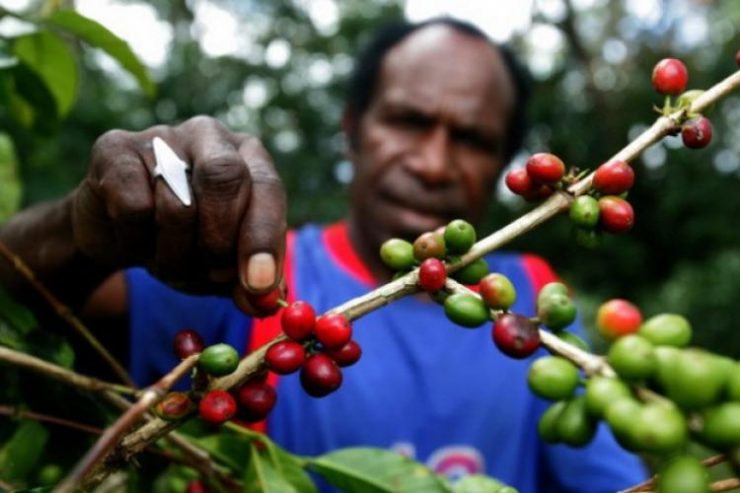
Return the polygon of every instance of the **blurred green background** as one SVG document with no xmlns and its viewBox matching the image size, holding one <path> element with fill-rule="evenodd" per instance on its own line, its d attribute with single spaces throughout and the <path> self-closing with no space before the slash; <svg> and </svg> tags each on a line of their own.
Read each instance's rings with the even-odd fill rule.
<svg viewBox="0 0 740 493">
<path fill-rule="evenodd" d="M 77 7 L 117 32 L 126 16 L 134 16 L 134 28 L 121 34 L 149 66 L 157 94 L 151 98 L 120 65 L 91 46 L 70 38 L 77 70 L 76 97 L 63 120 L 38 110 L 31 116 L 12 104 L 0 105 L 0 128 L 10 136 L 17 147 L 17 181 L 8 167 L 0 169 L 0 196 L 10 205 L 0 210 L 7 216 L 14 202 L 14 182 L 22 185 L 22 206 L 61 196 L 80 182 L 86 168 L 89 150 L 96 137 L 110 128 L 142 129 L 153 124 L 176 122 L 196 114 L 215 115 L 230 127 L 259 135 L 275 158 L 289 194 L 291 224 L 339 219 L 345 212 L 345 186 L 352 172 L 343 155 L 344 143 L 338 127 L 345 79 L 352 65 L 352 57 L 371 29 L 383 20 L 408 14 L 423 15 L 422 3 L 385 0 L 250 0 L 179 1 L 79 1 Z M 663 56 L 681 57 L 690 69 L 690 88 L 703 88 L 736 70 L 734 55 L 739 47 L 740 3 L 736 1 L 667 0 L 661 1 L 541 0 L 521 3 L 519 17 L 502 15 L 512 8 L 509 2 L 493 2 L 477 13 L 472 1 L 466 10 L 479 25 L 497 24 L 496 38 L 508 40 L 533 74 L 534 95 L 530 110 L 531 130 L 519 166 L 529 153 L 547 150 L 559 154 L 570 165 L 594 169 L 656 118 L 652 106 L 663 102 L 650 86 L 651 67 Z M 736 357 L 740 356 L 735 320 L 740 319 L 740 193 L 740 95 L 730 96 L 710 112 L 716 135 L 710 147 L 696 152 L 682 148 L 679 138 L 669 138 L 649 149 L 635 165 L 638 183 L 629 196 L 638 216 L 634 232 L 622 237 L 608 237 L 601 248 L 588 250 L 575 246 L 569 221 L 560 217 L 511 245 L 547 257 L 577 292 L 587 324 L 592 322 L 596 304 L 609 297 L 624 297 L 637 303 L 648 316 L 663 310 L 684 313 L 695 325 L 697 343 Z M 529 206 L 500 187 L 499 199 L 481 231 L 488 232 L 523 213 Z M 24 2 L 17 0 L 0 5 L 29 4 L 21 11 L 32 15 L 74 4 L 67 2 Z M 6 49 L 15 42 L 2 17 L 0 47 Z M 512 18 L 511 30 L 502 29 L 496 17 Z"/>
</svg>

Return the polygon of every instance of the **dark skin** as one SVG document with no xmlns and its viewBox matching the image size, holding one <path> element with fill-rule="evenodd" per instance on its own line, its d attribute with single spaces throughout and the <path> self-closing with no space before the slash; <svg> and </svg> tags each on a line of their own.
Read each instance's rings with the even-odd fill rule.
<svg viewBox="0 0 740 493">
<path fill-rule="evenodd" d="M 199 116 L 176 127 L 155 127 L 139 133 L 113 131 L 101 137 L 94 146 L 88 176 L 71 195 L 57 203 L 42 205 L 21 213 L 0 232 L 0 238 L 23 257 L 46 284 L 62 293 L 65 300 L 78 308 L 96 292 L 86 307 L 89 313 L 121 315 L 127 307 L 123 277 L 110 275 L 125 266 L 144 265 L 165 282 L 191 292 L 230 293 L 243 311 L 255 314 L 250 297 L 273 290 L 280 281 L 286 228 L 284 191 L 268 155 L 256 139 L 229 132 L 213 119 Z M 515 89 L 499 52 L 486 42 L 444 26 L 430 26 L 417 31 L 389 51 L 383 62 L 380 80 L 368 110 L 358 118 L 349 107 L 342 122 L 346 132 L 356 129 L 349 154 L 356 167 L 348 222 L 353 245 L 378 279 L 390 278 L 377 253 L 382 242 L 391 237 L 413 238 L 459 217 L 476 223 L 488 207 L 496 180 L 508 158 L 505 148 Z M 184 207 L 162 181 L 150 178 L 154 163 L 150 142 L 158 134 L 192 166 L 193 207 Z M 19 292 L 24 283 L 0 262 L 0 281 Z"/>
<path fill-rule="evenodd" d="M 430 26 L 414 33 L 389 51 L 385 58 L 375 97 L 357 125 L 350 110 L 345 116 L 345 130 L 357 128 L 350 155 L 355 167 L 349 225 L 352 242 L 377 277 L 388 280 L 390 274 L 380 261 L 377 253 L 382 242 L 391 237 L 402 237 L 412 241 L 421 233 L 435 229 L 455 218 L 463 218 L 475 224 L 487 209 L 497 179 L 508 158 L 505 148 L 515 89 L 499 52 L 486 42 L 443 26 Z"/>
</svg>

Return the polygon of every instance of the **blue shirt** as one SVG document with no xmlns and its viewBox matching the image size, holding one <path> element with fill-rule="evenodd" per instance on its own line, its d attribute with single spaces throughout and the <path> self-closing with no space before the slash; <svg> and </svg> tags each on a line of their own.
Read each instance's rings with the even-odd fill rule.
<svg viewBox="0 0 740 493">
<path fill-rule="evenodd" d="M 278 443 L 295 454 L 315 456 L 342 447 L 371 446 L 395 449 L 427 465 L 436 472 L 454 476 L 472 473 L 485 473 L 516 487 L 522 493 L 611 493 L 643 481 L 647 474 L 639 459 L 619 448 L 608 429 L 601 424 L 593 443 L 581 449 L 542 443 L 537 433 L 537 420 L 548 404 L 532 394 L 527 385 L 527 371 L 533 359 L 515 360 L 502 355 L 492 342 L 490 326 L 472 330 L 458 327 L 445 317 L 441 306 L 422 296 L 409 296 L 371 313 L 353 322 L 354 336 L 364 352 L 360 362 L 345 369 L 341 389 L 322 399 L 311 398 L 302 390 L 297 374 L 279 377 L 277 405 L 267 420 L 267 433 Z M 127 271 L 131 320 L 131 374 L 139 384 L 149 384 L 177 364 L 170 348 L 175 332 L 187 327 L 201 332 L 207 344 L 226 342 L 238 348 L 247 348 L 253 322 L 237 310 L 229 299 L 183 295 L 168 288 L 139 268 Z M 309 225 L 295 233 L 290 246 L 289 277 L 294 298 L 308 301 L 319 314 L 371 290 L 375 283 L 350 247 L 342 224 L 324 228 Z M 507 275 L 518 289 L 514 312 L 533 315 L 538 280 L 523 255 L 498 253 L 486 257 L 491 271 Z"/>
</svg>

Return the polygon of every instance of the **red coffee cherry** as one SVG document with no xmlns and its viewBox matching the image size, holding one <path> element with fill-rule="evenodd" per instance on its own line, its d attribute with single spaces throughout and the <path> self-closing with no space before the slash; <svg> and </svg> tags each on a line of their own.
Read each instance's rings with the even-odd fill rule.
<svg viewBox="0 0 740 493">
<path fill-rule="evenodd" d="M 305 391 L 312 397 L 322 397 L 327 395 L 336 390 L 341 384 L 343 376 L 340 369 L 336 363 L 327 355 L 323 353 L 317 353 L 308 357 L 300 373 L 300 382 Z"/>
<path fill-rule="evenodd" d="M 682 140 L 685 146 L 692 149 L 697 149 L 705 147 L 711 142 L 712 136 L 712 126 L 710 121 L 707 117 L 699 116 L 686 121 L 682 126 L 681 133 Z"/>
<path fill-rule="evenodd" d="M 198 407 L 200 417 L 205 421 L 212 424 L 220 424 L 232 418 L 236 412 L 236 402 L 232 395 L 226 391 L 222 390 L 210 390 L 201 400 Z"/>
<path fill-rule="evenodd" d="M 208 490 L 202 481 L 198 480 L 193 480 L 188 483 L 187 488 L 185 493 L 207 493 Z"/>
<path fill-rule="evenodd" d="M 204 347 L 204 342 L 200 334 L 193 330 L 186 329 L 178 332 L 175 336 L 173 343 L 173 349 L 176 356 L 180 359 L 184 359 L 194 354 L 197 354 L 203 351 Z"/>
<path fill-rule="evenodd" d="M 537 325 L 526 317 L 518 314 L 508 313 L 501 316 L 495 321 L 492 331 L 492 338 L 496 346 L 505 354 L 513 358 L 520 359 L 526 358 L 535 352 L 540 347 L 540 337 Z"/>
<path fill-rule="evenodd" d="M 257 309 L 266 314 L 274 314 L 280 307 L 280 300 L 285 296 L 282 288 L 278 287 L 273 290 L 265 294 L 252 296 L 249 296 L 250 303 Z"/>
<path fill-rule="evenodd" d="M 614 298 L 600 305 L 597 311 L 597 315 L 596 324 L 598 332 L 607 339 L 612 340 L 616 339 L 624 335 L 638 332 L 642 323 L 642 315 L 638 307 L 625 299 Z"/>
<path fill-rule="evenodd" d="M 362 353 L 361 347 L 355 340 L 351 340 L 346 344 L 338 349 L 327 350 L 323 351 L 341 367 L 345 367 L 350 366 L 357 362 L 360 358 Z"/>
<path fill-rule="evenodd" d="M 599 199 L 599 210 L 600 208 L 599 222 L 603 230 L 611 233 L 618 234 L 627 232 L 634 226 L 634 212 L 632 206 L 625 200 L 616 196 L 606 196 Z"/>
<path fill-rule="evenodd" d="M 434 257 L 439 258 L 443 257 L 446 252 L 446 247 L 443 234 L 435 231 L 422 233 L 413 243 L 413 256 L 419 261 Z"/>
<path fill-rule="evenodd" d="M 444 287 L 447 276 L 446 269 L 443 262 L 436 258 L 428 258 L 421 263 L 418 274 L 420 287 L 425 291 L 430 292 L 434 292 L 438 291 Z"/>
<path fill-rule="evenodd" d="M 618 195 L 630 189 L 634 183 L 634 170 L 629 164 L 623 161 L 612 161 L 599 166 L 595 172 L 593 179 L 592 185 L 594 189 L 603 194 L 610 195 Z"/>
<path fill-rule="evenodd" d="M 536 153 L 529 158 L 526 163 L 526 171 L 533 182 L 540 184 L 554 184 L 561 180 L 565 173 L 565 166 L 562 160 L 553 154 L 547 153 Z"/>
<path fill-rule="evenodd" d="M 301 368 L 305 360 L 305 349 L 302 344 L 291 340 L 284 340 L 271 345 L 265 353 L 265 365 L 272 371 L 281 375 L 286 375 L 294 372 Z"/>
<path fill-rule="evenodd" d="M 341 314 L 330 314 L 319 317 L 316 321 L 314 332 L 318 341 L 329 349 L 337 349 L 345 345 L 351 339 L 352 333 L 351 325 L 345 316 Z"/>
<path fill-rule="evenodd" d="M 658 62 L 653 69 L 652 78 L 652 84 L 654 88 L 658 93 L 666 95 L 678 95 L 684 91 L 687 85 L 688 79 L 688 70 L 682 61 L 674 58 L 667 58 Z"/>
<path fill-rule="evenodd" d="M 296 301 L 284 309 L 281 319 L 281 326 L 284 333 L 293 340 L 299 341 L 303 341 L 309 338 L 313 332 L 316 315 L 312 306 L 308 303 L 304 301 Z"/>
<path fill-rule="evenodd" d="M 523 196 L 529 194 L 535 189 L 535 185 L 527 172 L 526 168 L 517 168 L 508 172 L 505 177 L 505 185 L 515 194 Z"/>
<path fill-rule="evenodd" d="M 247 422 L 255 422 L 260 421 L 266 417 L 274 407 L 277 399 L 277 394 L 273 386 L 265 382 L 257 381 L 248 381 L 241 386 L 237 393 L 237 398 L 240 409 L 239 417 Z"/>
</svg>

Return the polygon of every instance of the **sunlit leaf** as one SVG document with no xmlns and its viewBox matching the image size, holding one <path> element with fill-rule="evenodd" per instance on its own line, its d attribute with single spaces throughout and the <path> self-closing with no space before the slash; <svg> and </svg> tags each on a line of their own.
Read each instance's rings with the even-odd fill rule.
<svg viewBox="0 0 740 493">
<path fill-rule="evenodd" d="M 44 20 L 49 24 L 73 34 L 92 46 L 99 48 L 115 59 L 129 72 L 135 77 L 141 87 L 149 97 L 153 97 L 156 91 L 147 69 L 139 60 L 125 41 L 118 37 L 101 24 L 72 10 L 58 10 Z"/>
<path fill-rule="evenodd" d="M 297 489 L 286 480 L 280 473 L 276 467 L 274 457 L 270 455 L 268 450 L 262 443 L 250 443 L 250 451 L 248 463 L 244 476 L 243 492 L 248 493 L 298 493 L 302 490 Z"/>
<path fill-rule="evenodd" d="M 453 485 L 451 490 L 455 493 L 497 493 L 500 489 L 505 487 L 506 485 L 492 478 L 481 475 L 469 475 L 457 480 Z"/>
<path fill-rule="evenodd" d="M 243 470 L 244 458 L 249 455 L 249 441 L 245 437 L 234 435 L 221 433 L 219 434 L 211 435 L 194 440 L 215 458 L 234 471 L 240 472 Z"/>
<path fill-rule="evenodd" d="M 77 69 L 72 51 L 60 37 L 50 32 L 40 31 L 16 39 L 13 45 L 13 52 L 23 64 L 40 78 L 53 96 L 56 104 L 56 111 L 59 116 L 64 116 L 71 108 L 76 98 L 77 86 Z M 20 92 L 21 84 L 17 82 L 16 87 Z"/>
<path fill-rule="evenodd" d="M 0 224 L 4 222 L 13 214 L 17 211 L 20 205 L 22 192 L 22 183 L 19 176 L 18 171 L 17 159 L 14 145 L 9 135 L 0 131 Z"/>
<path fill-rule="evenodd" d="M 326 454 L 310 461 L 310 467 L 333 485 L 342 491 L 351 492 L 374 493 L 433 492 L 450 493 L 450 489 L 443 480 L 435 475 L 426 467 L 402 455 L 388 450 L 369 448 L 348 448 Z"/>
</svg>

